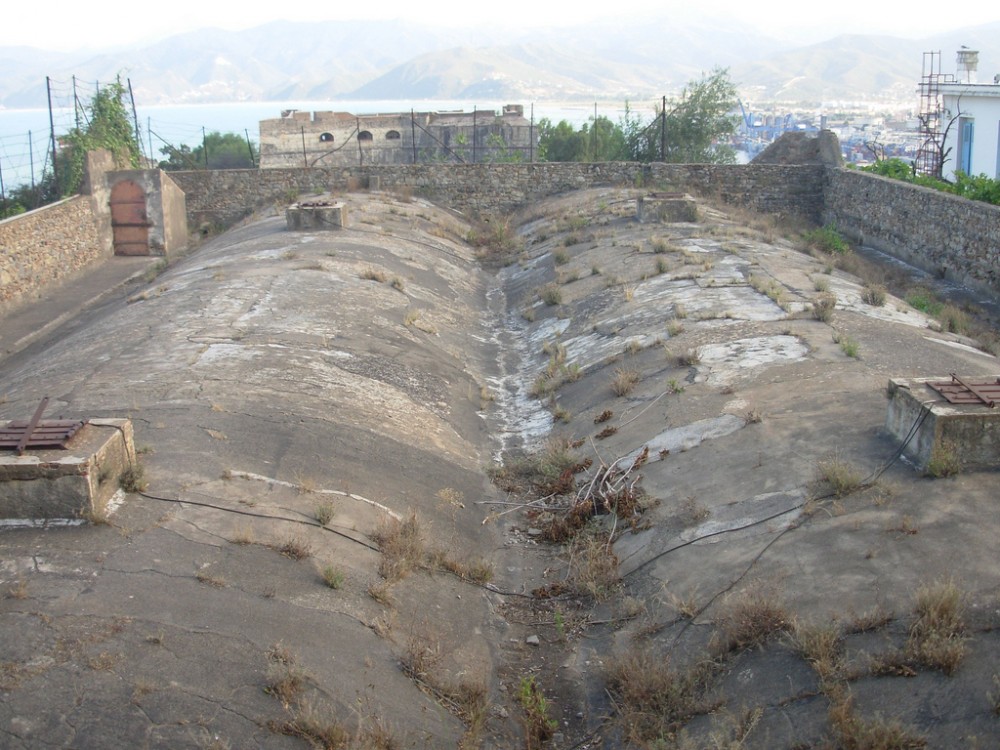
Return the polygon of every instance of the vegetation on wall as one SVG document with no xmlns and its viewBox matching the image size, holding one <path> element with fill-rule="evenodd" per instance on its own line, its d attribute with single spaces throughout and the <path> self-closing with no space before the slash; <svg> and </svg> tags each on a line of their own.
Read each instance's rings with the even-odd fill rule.
<svg viewBox="0 0 1000 750">
<path fill-rule="evenodd" d="M 954 194 L 973 200 L 1000 205 L 1000 180 L 988 177 L 984 174 L 972 176 L 956 171 L 954 182 L 916 173 L 912 165 L 904 160 L 896 158 L 880 160 L 873 164 L 862 168 L 862 170 L 894 179 Z"/>
<path fill-rule="evenodd" d="M 544 160 L 585 162 L 604 161 L 624 161 L 682 163 L 734 163 L 735 155 L 733 149 L 720 141 L 735 132 L 737 121 L 733 112 L 737 104 L 737 91 L 726 69 L 715 69 L 709 74 L 688 83 L 677 99 L 667 99 L 658 106 L 653 121 L 646 122 L 626 104 L 626 112 L 617 125 L 604 117 L 599 117 L 575 130 L 572 125 L 564 120 L 555 125 L 545 118 L 539 123 L 539 154 Z"/>
<path fill-rule="evenodd" d="M 128 91 L 119 79 L 98 90 L 85 108 L 87 125 L 76 128 L 58 138 L 60 146 L 56 158 L 55 169 L 49 167 L 37 185 L 22 185 L 7 192 L 6 206 L 0 207 L 0 218 L 15 215 L 53 202 L 79 192 L 83 178 L 87 152 L 106 148 L 113 156 L 116 166 L 122 169 L 139 168 L 142 153 L 134 131 L 130 114 L 125 102 Z"/>
</svg>

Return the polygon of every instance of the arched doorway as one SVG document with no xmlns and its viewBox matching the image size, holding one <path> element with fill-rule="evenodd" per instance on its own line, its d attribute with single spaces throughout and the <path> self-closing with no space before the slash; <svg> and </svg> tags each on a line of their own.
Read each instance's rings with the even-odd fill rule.
<svg viewBox="0 0 1000 750">
<path fill-rule="evenodd" d="M 114 185 L 112 189 L 110 202 L 112 223 L 114 254 L 124 256 L 149 255 L 149 222 L 146 210 L 146 197 L 143 188 L 138 184 L 130 180 L 125 180 Z"/>
</svg>

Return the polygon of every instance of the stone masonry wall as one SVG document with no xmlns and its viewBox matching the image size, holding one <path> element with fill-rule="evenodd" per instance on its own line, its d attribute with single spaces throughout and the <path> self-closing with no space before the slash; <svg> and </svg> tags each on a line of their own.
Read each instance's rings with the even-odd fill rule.
<svg viewBox="0 0 1000 750">
<path fill-rule="evenodd" d="M 67 278 L 96 260 L 107 252 L 99 234 L 94 215 L 92 201 L 89 196 L 77 196 L 0 222 L 0 310 L 28 301 L 48 285 Z"/>
<path fill-rule="evenodd" d="M 1000 207 L 968 200 L 927 188 L 915 186 L 855 170 L 842 169 L 829 171 L 823 221 L 834 224 L 847 237 L 902 259 L 931 273 L 993 295 L 1000 295 Z"/>
<path fill-rule="evenodd" d="M 605 185 L 645 185 L 656 188 L 717 195 L 729 203 L 766 212 L 803 215 L 818 222 L 823 206 L 824 168 L 820 165 L 681 165 L 610 162 L 591 164 L 565 163 L 447 165 L 431 164 L 334 168 L 206 171 L 170 173 L 186 194 L 189 228 L 226 226 L 271 203 L 283 206 L 294 201 L 299 194 L 344 190 L 354 186 L 389 190 L 403 188 L 455 209 L 472 214 L 505 213 L 550 196 L 574 190 Z"/>
</svg>

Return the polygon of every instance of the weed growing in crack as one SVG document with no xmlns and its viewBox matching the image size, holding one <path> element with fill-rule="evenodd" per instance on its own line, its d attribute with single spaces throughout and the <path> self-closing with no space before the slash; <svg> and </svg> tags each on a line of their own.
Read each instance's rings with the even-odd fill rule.
<svg viewBox="0 0 1000 750">
<path fill-rule="evenodd" d="M 518 700 L 523 712 L 522 721 L 524 725 L 526 745 L 527 750 L 533 750 L 540 747 L 550 739 L 558 726 L 558 722 L 549 716 L 549 705 L 541 689 L 537 684 L 534 676 L 521 678 L 518 694 Z"/>
</svg>

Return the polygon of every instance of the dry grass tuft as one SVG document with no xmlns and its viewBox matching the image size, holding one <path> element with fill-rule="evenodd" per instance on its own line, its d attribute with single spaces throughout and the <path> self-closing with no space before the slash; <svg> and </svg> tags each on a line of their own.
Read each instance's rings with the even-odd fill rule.
<svg viewBox="0 0 1000 750">
<path fill-rule="evenodd" d="M 400 665 L 404 673 L 416 682 L 421 689 L 435 698 L 466 724 L 467 730 L 459 747 L 477 747 L 489 713 L 489 689 L 482 681 L 455 680 L 441 673 L 438 667 L 441 657 L 440 644 L 435 638 L 425 635 L 411 635 L 400 659 Z"/>
<path fill-rule="evenodd" d="M 838 627 L 832 624 L 827 624 L 818 626 L 795 623 L 791 636 L 792 643 L 796 649 L 811 666 L 820 678 L 820 689 L 825 692 L 828 688 L 843 677 L 845 665 L 842 650 L 842 635 Z"/>
<path fill-rule="evenodd" d="M 885 609 L 880 605 L 876 605 L 875 607 L 859 614 L 853 615 L 848 622 L 845 632 L 849 634 L 853 634 L 876 631 L 880 629 L 891 622 L 894 618 L 893 613 Z"/>
<path fill-rule="evenodd" d="M 897 719 L 886 719 L 877 714 L 872 719 L 864 719 L 855 715 L 853 699 L 848 695 L 833 702 L 829 711 L 828 717 L 838 742 L 837 746 L 843 750 L 919 750 L 928 746 L 926 739 L 905 727 Z"/>
<path fill-rule="evenodd" d="M 645 747 L 659 747 L 658 741 L 673 737 L 682 726 L 692 717 L 712 711 L 716 706 L 707 699 L 715 664 L 710 662 L 700 664 L 683 671 L 673 670 L 667 656 L 654 653 L 649 647 L 632 649 L 610 660 L 607 667 L 607 685 L 618 709 L 618 719 L 625 739 L 630 746 Z"/>
<path fill-rule="evenodd" d="M 862 470 L 835 453 L 819 461 L 817 465 L 817 478 L 828 485 L 838 498 L 852 494 L 861 488 L 865 476 Z"/>
<path fill-rule="evenodd" d="M 333 505 L 330 503 L 323 503 L 316 506 L 314 513 L 315 518 L 321 526 L 325 526 L 333 519 L 335 511 Z"/>
<path fill-rule="evenodd" d="M 420 525 L 414 512 L 403 521 L 387 515 L 381 518 L 373 535 L 373 539 L 382 551 L 382 558 L 379 564 L 379 573 L 386 581 L 393 582 L 401 579 L 422 562 L 425 552 Z"/>
<path fill-rule="evenodd" d="M 717 630 L 713 638 L 715 651 L 720 654 L 748 649 L 761 645 L 771 638 L 789 629 L 791 621 L 783 603 L 775 592 L 760 585 L 755 585 L 734 596 L 730 596 L 724 601 L 722 611 L 717 623 Z"/>
<path fill-rule="evenodd" d="M 4 593 L 4 599 L 23 600 L 28 599 L 28 583 L 23 579 L 19 579 L 8 588 Z"/>
<path fill-rule="evenodd" d="M 618 568 L 618 558 L 612 550 L 609 541 L 595 531 L 589 530 L 576 536 L 569 545 L 570 567 L 569 580 L 574 589 L 581 594 L 588 595 L 599 601 L 607 599 L 617 590 L 620 579 Z"/>
<path fill-rule="evenodd" d="M 359 277 L 364 280 L 369 280 L 384 283 L 388 280 L 388 275 L 382 270 L 369 265 L 359 273 Z"/>
<path fill-rule="evenodd" d="M 196 579 L 200 582 L 215 588 L 223 588 L 227 585 L 225 579 L 221 576 L 214 575 L 206 571 L 200 571 L 196 573 Z"/>
<path fill-rule="evenodd" d="M 629 368 L 617 368 L 611 383 L 611 387 L 614 393 L 618 396 L 625 396 L 629 395 L 640 381 L 641 377 L 637 370 Z"/>
<path fill-rule="evenodd" d="M 830 292 L 824 292 L 815 297 L 812 303 L 812 317 L 817 320 L 823 322 L 829 322 L 832 318 L 837 301 L 836 295 Z"/>
<path fill-rule="evenodd" d="M 296 561 L 308 558 L 312 553 L 311 545 L 304 538 L 297 536 L 290 536 L 279 545 L 276 548 L 281 554 L 291 559 Z"/>
<path fill-rule="evenodd" d="M 965 627 L 964 622 L 965 594 L 951 579 L 934 581 L 917 589 L 915 610 L 916 620 L 910 630 L 906 652 L 923 665 L 940 670 L 949 676 L 958 669 L 965 654 Z"/>
</svg>

